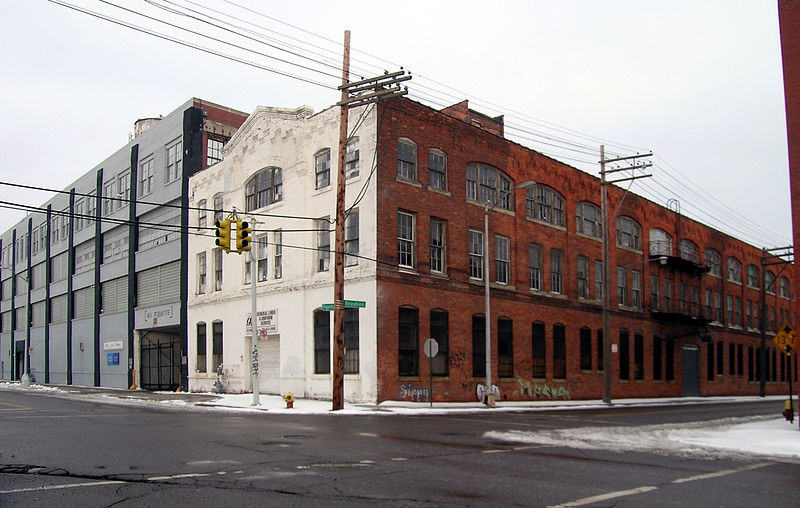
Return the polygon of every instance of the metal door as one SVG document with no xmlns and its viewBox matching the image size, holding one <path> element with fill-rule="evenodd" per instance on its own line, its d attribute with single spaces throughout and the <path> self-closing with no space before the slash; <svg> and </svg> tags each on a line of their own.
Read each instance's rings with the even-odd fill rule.
<svg viewBox="0 0 800 508">
<path fill-rule="evenodd" d="M 143 337 L 141 343 L 141 376 L 140 380 L 141 388 L 149 390 L 166 391 L 174 391 L 180 386 L 180 350 L 178 337 L 160 335 L 153 337 Z"/>
<path fill-rule="evenodd" d="M 685 345 L 682 349 L 682 396 L 699 396 L 699 347 L 695 345 Z"/>
</svg>

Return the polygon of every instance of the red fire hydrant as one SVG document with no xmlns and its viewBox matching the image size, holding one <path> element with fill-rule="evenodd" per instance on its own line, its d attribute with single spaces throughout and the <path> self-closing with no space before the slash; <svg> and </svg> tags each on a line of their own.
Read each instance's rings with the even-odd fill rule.
<svg viewBox="0 0 800 508">
<path fill-rule="evenodd" d="M 286 403 L 286 408 L 289 409 L 293 408 L 294 398 L 293 399 L 293 394 L 290 392 L 283 396 L 283 398 Z"/>
</svg>

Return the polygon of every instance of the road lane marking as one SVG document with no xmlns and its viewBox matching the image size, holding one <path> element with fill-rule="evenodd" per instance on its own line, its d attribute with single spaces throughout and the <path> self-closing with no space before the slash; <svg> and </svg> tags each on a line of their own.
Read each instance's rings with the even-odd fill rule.
<svg viewBox="0 0 800 508">
<path fill-rule="evenodd" d="M 33 487 L 0 491 L 0 494 L 10 494 L 17 493 L 41 491 L 61 489 L 84 487 L 97 486 L 116 484 L 124 484 L 124 481 L 94 481 L 96 482 L 78 483 L 47 486 Z"/>
<path fill-rule="evenodd" d="M 184 474 L 180 474 L 168 476 L 160 476 L 147 478 L 148 481 L 160 481 L 174 479 L 178 479 L 199 477 L 203 477 L 210 476 L 210 474 L 204 473 L 188 473 Z"/>
<path fill-rule="evenodd" d="M 620 491 L 612 492 L 584 498 L 577 500 L 564 503 L 563 504 L 553 505 L 548 508 L 574 507 L 586 505 L 617 498 L 657 490 L 657 487 L 653 486 L 645 486 L 638 488 Z"/>
<path fill-rule="evenodd" d="M 674 480 L 670 483 L 679 484 L 694 481 L 707 479 L 720 477 L 742 472 L 756 469 L 772 465 L 775 463 L 773 462 L 765 462 L 761 463 L 753 464 L 747 466 L 743 466 L 739 468 L 725 470 L 679 479 Z"/>
</svg>

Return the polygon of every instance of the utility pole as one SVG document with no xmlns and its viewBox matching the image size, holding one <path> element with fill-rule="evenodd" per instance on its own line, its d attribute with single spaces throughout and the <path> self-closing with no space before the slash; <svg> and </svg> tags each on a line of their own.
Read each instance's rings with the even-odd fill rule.
<svg viewBox="0 0 800 508">
<path fill-rule="evenodd" d="M 344 286 L 345 238 L 346 203 L 345 199 L 346 177 L 346 148 L 348 137 L 348 115 L 350 107 L 356 107 L 376 102 L 380 99 L 405 95 L 407 91 L 400 88 L 399 83 L 412 78 L 401 71 L 350 83 L 349 81 L 350 31 L 346 30 L 344 34 L 344 44 L 341 93 L 340 108 L 339 151 L 337 175 L 335 241 L 334 294 L 334 308 L 332 398 L 332 410 L 341 410 L 344 406 Z"/>
<path fill-rule="evenodd" d="M 770 249 L 762 248 L 761 267 L 761 273 L 762 287 L 760 297 L 761 316 L 760 337 L 759 379 L 760 385 L 760 396 L 765 398 L 767 376 L 766 371 L 766 329 L 768 321 L 766 299 L 766 292 L 771 289 L 774 290 L 774 285 L 778 278 L 777 274 L 771 283 L 771 287 L 767 287 L 765 274 L 767 266 L 784 265 L 783 269 L 793 262 L 793 246 L 783 247 Z M 779 326 L 783 326 L 782 322 Z"/>
<path fill-rule="evenodd" d="M 627 181 L 631 181 L 652 176 L 652 174 L 634 175 L 635 170 L 648 168 L 653 164 L 649 162 L 639 163 L 637 159 L 652 156 L 652 152 L 645 154 L 640 154 L 609 159 L 605 159 L 605 147 L 601 144 L 600 149 L 601 202 L 603 227 L 602 240 L 603 255 L 602 263 L 603 295 L 602 316 L 603 338 L 603 381 L 602 398 L 603 402 L 610 404 L 612 400 L 611 389 L 611 357 L 612 351 L 611 342 L 610 319 L 609 244 L 609 222 L 614 219 L 627 193 L 620 200 L 613 214 L 609 218 L 608 211 L 607 185 Z M 620 172 L 621 171 L 631 171 L 631 176 L 612 180 L 605 179 L 607 174 Z M 606 170 L 606 164 L 624 161 L 628 166 Z"/>
</svg>

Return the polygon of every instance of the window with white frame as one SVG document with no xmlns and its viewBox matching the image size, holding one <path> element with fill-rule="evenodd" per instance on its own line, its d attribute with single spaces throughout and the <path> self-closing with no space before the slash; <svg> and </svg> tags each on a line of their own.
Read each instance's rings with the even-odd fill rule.
<svg viewBox="0 0 800 508">
<path fill-rule="evenodd" d="M 321 189 L 329 186 L 331 181 L 330 174 L 330 149 L 324 149 L 315 155 L 315 189 Z"/>
<path fill-rule="evenodd" d="M 641 308 L 641 272 L 632 269 L 631 290 L 631 306 L 635 308 Z"/>
<path fill-rule="evenodd" d="M 530 243 L 529 246 L 529 281 L 530 289 L 538 291 L 542 291 L 542 246 Z"/>
<path fill-rule="evenodd" d="M 720 253 L 713 249 L 710 248 L 705 250 L 705 262 L 706 266 L 709 270 L 708 274 L 718 277 L 722 277 L 722 259 Z"/>
<path fill-rule="evenodd" d="M 317 231 L 317 271 L 321 272 L 330 270 L 330 221 L 327 218 L 323 219 L 315 220 L 315 228 Z"/>
<path fill-rule="evenodd" d="M 219 193 L 213 196 L 214 220 L 216 225 L 216 222 L 224 219 L 223 200 L 223 194 Z"/>
<path fill-rule="evenodd" d="M 207 274 L 207 270 L 206 251 L 197 254 L 197 294 L 206 294 Z"/>
<path fill-rule="evenodd" d="M 62 210 L 60 219 L 61 237 L 64 241 L 68 239 L 69 227 L 69 210 L 70 209 L 66 208 Z"/>
<path fill-rule="evenodd" d="M 31 234 L 31 254 L 34 255 L 38 253 L 40 248 L 39 243 L 39 233 L 38 228 L 33 228 Z"/>
<path fill-rule="evenodd" d="M 681 239 L 679 242 L 679 248 L 680 258 L 697 263 L 699 262 L 699 250 L 696 244 L 690 240 L 686 239 Z"/>
<path fill-rule="evenodd" d="M 483 278 L 483 254 L 483 232 L 479 231 L 471 230 L 469 232 L 469 269 L 470 278 L 482 280 Z"/>
<path fill-rule="evenodd" d="M 257 237 L 256 241 L 257 245 L 257 281 L 262 282 L 268 280 L 268 236 L 265 234 Z"/>
<path fill-rule="evenodd" d="M 627 294 L 626 277 L 626 273 L 624 267 L 617 267 L 617 293 L 618 305 L 623 306 L 627 306 L 628 304 Z"/>
<path fill-rule="evenodd" d="M 345 167 L 346 179 L 350 179 L 359 175 L 360 169 L 360 151 L 358 147 L 358 137 L 354 137 L 349 139 L 346 145 L 345 162 Z"/>
<path fill-rule="evenodd" d="M 530 218 L 549 223 L 558 226 L 564 226 L 564 199 L 562 195 L 550 187 L 537 184 L 526 189 L 526 215 Z"/>
<path fill-rule="evenodd" d="M 415 227 L 415 215 L 411 213 L 399 211 L 398 214 L 398 264 L 402 267 L 411 268 L 415 268 L 415 244 L 416 240 Z"/>
<path fill-rule="evenodd" d="M 577 203 L 576 212 L 576 224 L 577 232 L 589 236 L 597 238 L 602 238 L 602 218 L 601 209 L 591 202 L 586 201 Z"/>
<path fill-rule="evenodd" d="M 443 191 L 447 189 L 447 159 L 446 155 L 443 151 L 436 149 L 429 149 L 429 183 L 430 187 Z"/>
<path fill-rule="evenodd" d="M 140 163 L 139 172 L 139 182 L 138 193 L 139 197 L 147 196 L 152 193 L 153 189 L 154 173 L 154 160 L 152 156 Z"/>
<path fill-rule="evenodd" d="M 671 236 L 664 230 L 657 228 L 651 228 L 649 232 L 649 252 L 651 256 L 673 256 L 672 240 Z"/>
<path fill-rule="evenodd" d="M 776 282 L 775 275 L 771 271 L 767 270 L 764 274 L 764 284 L 766 293 L 773 295 L 776 293 L 775 280 Z"/>
<path fill-rule="evenodd" d="M 510 242 L 508 237 L 496 235 L 495 238 L 495 281 L 499 284 L 508 284 L 510 280 Z"/>
<path fill-rule="evenodd" d="M 209 137 L 207 144 L 207 159 L 206 163 L 207 167 L 215 164 L 222 159 L 222 152 L 224 144 L 222 140 Z"/>
<path fill-rule="evenodd" d="M 626 216 L 621 216 L 617 218 L 617 245 L 621 247 L 637 250 L 641 250 L 641 228 L 637 222 L 631 218 Z"/>
<path fill-rule="evenodd" d="M 511 191 L 512 185 L 512 180 L 499 170 L 488 165 L 476 163 L 469 163 L 466 168 L 466 173 L 467 199 L 483 203 L 487 203 L 498 208 L 511 211 L 513 206 Z"/>
<path fill-rule="evenodd" d="M 446 239 L 446 221 L 436 218 L 431 218 L 430 223 L 430 271 L 438 273 L 444 273 L 445 269 Z"/>
<path fill-rule="evenodd" d="M 786 299 L 791 299 L 791 288 L 789 278 L 782 276 L 779 280 L 779 296 Z"/>
<path fill-rule="evenodd" d="M 588 280 L 589 274 L 589 259 L 583 256 L 578 256 L 576 265 L 577 269 L 577 281 L 578 297 L 582 299 L 589 299 L 589 294 Z"/>
<path fill-rule="evenodd" d="M 198 201 L 198 229 L 202 230 L 207 227 L 207 202 L 205 199 Z"/>
<path fill-rule="evenodd" d="M 97 199 L 94 193 L 89 193 L 86 198 L 86 224 L 88 225 L 93 223 L 93 219 L 95 218 L 97 209 Z"/>
<path fill-rule="evenodd" d="M 178 180 L 180 176 L 182 167 L 182 140 L 178 140 L 166 146 L 166 162 L 165 183 L 169 183 Z"/>
<path fill-rule="evenodd" d="M 727 261 L 727 280 L 734 283 L 741 284 L 742 280 L 741 267 L 741 263 L 735 258 L 729 257 Z"/>
<path fill-rule="evenodd" d="M 128 203 L 131 197 L 130 194 L 130 169 L 127 170 L 119 174 L 117 180 L 117 187 L 119 195 L 120 201 L 119 200 L 117 208 L 122 208 L 128 205 Z"/>
<path fill-rule="evenodd" d="M 281 168 L 275 167 L 268 167 L 261 170 L 248 180 L 245 185 L 245 195 L 246 193 L 245 207 L 246 211 L 253 211 L 273 204 L 282 200 L 282 172 Z"/>
<path fill-rule="evenodd" d="M 273 261 L 274 278 L 278 279 L 282 278 L 282 230 L 278 230 L 274 232 L 274 263 Z"/>
<path fill-rule="evenodd" d="M 358 210 L 351 210 L 346 218 L 345 225 L 345 266 L 353 266 L 358 264 L 359 246 L 359 215 Z"/>
<path fill-rule="evenodd" d="M 598 301 L 603 299 L 603 289 L 604 285 L 603 276 L 603 266 L 602 261 L 595 260 L 595 297 Z"/>
<path fill-rule="evenodd" d="M 85 203 L 83 199 L 75 200 L 74 210 L 75 232 L 79 231 L 83 229 L 85 222 L 85 216 L 86 212 L 85 207 Z"/>
<path fill-rule="evenodd" d="M 221 249 L 214 249 L 214 266 L 215 270 L 214 277 L 215 286 L 214 287 L 215 291 L 222 291 L 223 271 L 223 253 Z"/>
<path fill-rule="evenodd" d="M 398 141 L 398 171 L 397 176 L 404 179 L 415 181 L 417 180 L 417 151 L 416 144 L 408 138 L 400 138 Z"/>
<path fill-rule="evenodd" d="M 560 250 L 552 249 L 550 250 L 551 272 L 551 293 L 563 293 L 563 284 L 562 265 L 563 255 Z"/>
</svg>

